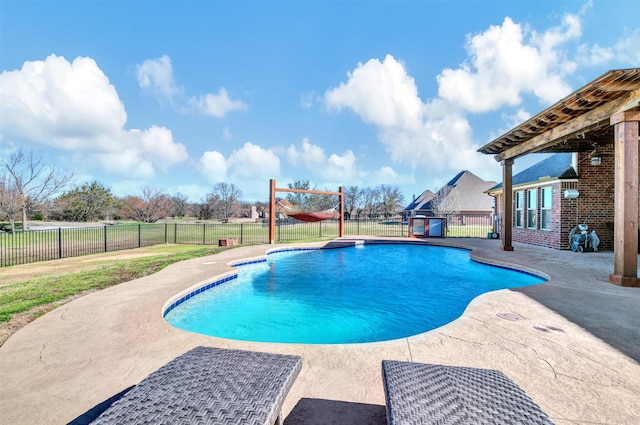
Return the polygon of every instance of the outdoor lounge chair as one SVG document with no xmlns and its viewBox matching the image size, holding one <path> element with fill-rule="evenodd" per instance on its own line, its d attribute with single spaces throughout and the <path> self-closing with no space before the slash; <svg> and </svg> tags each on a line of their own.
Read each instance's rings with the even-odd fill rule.
<svg viewBox="0 0 640 425">
<path fill-rule="evenodd" d="M 382 360 L 382 373 L 386 400 L 387 420 L 389 425 L 417 425 L 436 424 L 440 425 L 499 424 L 511 425 L 518 424 L 554 424 L 550 419 L 530 397 L 501 371 L 495 370 Z"/>
<path fill-rule="evenodd" d="M 196 347 L 168 363 L 147 377 L 104 411 L 92 424 L 229 424 L 271 425 L 282 423 L 281 406 L 302 366 L 302 359 L 298 356 L 203 347 Z"/>
</svg>

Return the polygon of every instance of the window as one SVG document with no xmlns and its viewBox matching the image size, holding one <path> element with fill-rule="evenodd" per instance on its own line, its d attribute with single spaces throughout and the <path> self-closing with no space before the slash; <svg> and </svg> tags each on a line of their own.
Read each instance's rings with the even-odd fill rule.
<svg viewBox="0 0 640 425">
<path fill-rule="evenodd" d="M 515 227 L 523 227 L 523 205 L 524 207 L 523 194 L 525 194 L 521 191 L 517 192 L 516 193 L 515 201 L 516 206 L 515 213 Z"/>
<path fill-rule="evenodd" d="M 527 217 L 527 228 L 536 228 L 537 199 L 536 196 L 536 189 L 527 191 L 527 209 L 526 213 Z"/>
<path fill-rule="evenodd" d="M 541 189 L 541 195 L 540 218 L 540 228 L 546 230 L 551 230 L 551 216 L 552 194 L 552 187 L 545 187 Z"/>
</svg>

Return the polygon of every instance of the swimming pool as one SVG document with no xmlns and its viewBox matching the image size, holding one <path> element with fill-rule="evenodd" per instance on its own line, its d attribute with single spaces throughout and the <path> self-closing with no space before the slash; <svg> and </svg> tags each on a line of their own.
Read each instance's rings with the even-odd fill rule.
<svg viewBox="0 0 640 425">
<path fill-rule="evenodd" d="M 175 327 L 208 335 L 240 340 L 268 342 L 330 344 L 372 342 L 396 339 L 432 330 L 458 318 L 472 299 L 483 293 L 500 289 L 527 286 L 544 282 L 543 278 L 514 270 L 487 265 L 471 260 L 467 250 L 434 246 L 409 244 L 367 244 L 349 248 L 297 250 L 269 254 L 266 260 L 240 266 L 237 278 L 227 278 L 220 284 L 212 283 L 209 288 L 171 305 L 165 313 L 165 319 Z"/>
</svg>

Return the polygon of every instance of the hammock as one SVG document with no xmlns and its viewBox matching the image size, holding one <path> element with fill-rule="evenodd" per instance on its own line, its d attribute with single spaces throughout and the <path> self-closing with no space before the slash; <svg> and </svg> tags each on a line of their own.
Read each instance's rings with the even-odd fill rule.
<svg viewBox="0 0 640 425">
<path fill-rule="evenodd" d="M 309 222 L 316 222 L 336 218 L 337 214 L 336 211 L 336 207 L 321 211 L 305 211 L 284 205 L 280 202 L 279 204 L 284 210 L 285 215 L 289 217 L 300 221 Z"/>
</svg>

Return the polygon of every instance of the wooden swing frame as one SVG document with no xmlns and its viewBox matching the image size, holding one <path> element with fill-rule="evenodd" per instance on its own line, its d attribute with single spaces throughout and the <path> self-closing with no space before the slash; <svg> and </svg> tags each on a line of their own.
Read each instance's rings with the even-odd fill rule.
<svg viewBox="0 0 640 425">
<path fill-rule="evenodd" d="M 275 232 L 276 210 L 276 192 L 305 193 L 327 195 L 335 195 L 339 197 L 339 237 L 344 237 L 344 187 L 340 186 L 338 192 L 324 191 L 300 189 L 284 188 L 277 188 L 276 185 L 275 179 L 270 179 L 270 192 L 269 215 L 269 238 L 270 244 L 275 244 Z"/>
</svg>

